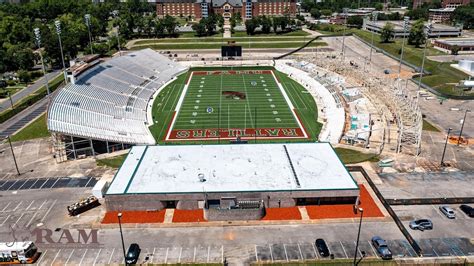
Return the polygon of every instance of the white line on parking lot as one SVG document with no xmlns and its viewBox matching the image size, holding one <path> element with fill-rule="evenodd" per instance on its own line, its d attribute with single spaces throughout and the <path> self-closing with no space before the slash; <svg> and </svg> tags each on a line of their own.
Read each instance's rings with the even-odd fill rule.
<svg viewBox="0 0 474 266">
<path fill-rule="evenodd" d="M 14 212 L 22 205 L 23 201 L 19 201 L 21 202 L 13 209 L 13 213 Z"/>
<path fill-rule="evenodd" d="M 289 261 L 286 248 L 286 244 L 283 244 L 285 253 L 286 261 Z"/>
<path fill-rule="evenodd" d="M 10 213 L 2 223 L 1 225 L 3 226 L 8 219 L 9 219 L 11 215 Z"/>
<path fill-rule="evenodd" d="M 33 221 L 37 214 L 37 212 L 35 212 L 32 217 L 27 224 L 26 227 L 29 227 L 30 225 Z"/>
<path fill-rule="evenodd" d="M 433 252 L 434 252 L 437 257 L 439 257 L 438 253 L 437 253 L 433 247 L 431 248 Z"/>
<path fill-rule="evenodd" d="M 51 187 L 52 188 L 54 188 L 55 184 L 62 178 L 57 178 L 57 179 L 53 184 Z"/>
<path fill-rule="evenodd" d="M 36 181 L 27 189 L 30 189 L 37 183 L 39 179 L 34 180 Z"/>
<path fill-rule="evenodd" d="M 271 245 L 269 243 L 269 247 L 272 263 L 274 260 L 274 258 L 273 257 Z"/>
<path fill-rule="evenodd" d="M 94 266 L 96 265 L 96 262 L 101 252 L 101 250 L 100 248 L 95 258 L 93 265 Z"/>
<path fill-rule="evenodd" d="M 49 208 L 43 217 L 40 221 L 43 222 L 49 213 L 56 203 L 57 202 L 57 198 Z"/>
<path fill-rule="evenodd" d="M 210 255 L 210 246 L 208 246 L 208 250 L 207 263 L 209 263 Z"/>
<path fill-rule="evenodd" d="M 55 264 L 54 263 L 58 256 L 61 251 L 61 249 L 59 249 L 52 261 L 51 264 L 51 266 Z"/>
<path fill-rule="evenodd" d="M 76 249 L 72 249 L 72 250 L 65 263 L 66 266 L 72 256 L 75 250 Z"/>
<path fill-rule="evenodd" d="M 41 254 L 40 258 L 37 262 L 37 265 L 40 265 L 41 262 L 46 255 L 48 250 L 45 250 L 44 253 Z"/>
<path fill-rule="evenodd" d="M 311 244 L 311 245 L 316 256 L 316 260 L 317 259 L 319 258 L 318 253 L 316 250 L 315 245 L 312 241 Z M 328 250 L 329 252 L 329 248 L 328 246 Z"/>
<path fill-rule="evenodd" d="M 9 191 L 10 189 L 11 188 L 19 181 L 17 180 L 5 191 Z"/>
<path fill-rule="evenodd" d="M 115 249 L 114 247 L 109 258 L 108 263 L 110 266 L 112 258 L 115 250 Z M 150 262 L 153 263 L 153 261 Z"/>
<path fill-rule="evenodd" d="M 89 249 L 86 249 L 79 263 L 79 266 L 81 266 L 86 254 L 88 250 Z"/>
<path fill-rule="evenodd" d="M 195 262 L 196 254 L 196 247 L 194 247 L 193 260 L 193 262 Z"/>
<path fill-rule="evenodd" d="M 24 180 L 26 181 L 16 190 L 21 190 L 22 187 L 26 184 L 28 180 Z"/>
<path fill-rule="evenodd" d="M 224 263 L 224 249 L 222 244 L 221 247 L 221 263 Z"/>
<path fill-rule="evenodd" d="M 298 249 L 302 260 L 306 259 L 304 258 L 299 244 L 299 243 L 297 243 Z"/>
<path fill-rule="evenodd" d="M 91 181 L 93 178 L 94 177 L 90 177 L 88 181 L 84 187 L 88 187 L 87 186 Z"/>
<path fill-rule="evenodd" d="M 169 248 L 167 246 L 165 258 L 164 264 L 165 263 L 166 265 L 167 261 Z"/>
<path fill-rule="evenodd" d="M 255 245 L 255 250 L 256 262 L 258 262 L 258 256 L 257 245 Z"/>
<path fill-rule="evenodd" d="M 41 185 L 39 189 L 42 189 L 45 184 L 46 184 L 49 179 L 48 177 L 45 182 Z"/>
<path fill-rule="evenodd" d="M 151 259 L 151 261 L 149 262 L 153 264 L 154 256 L 156 248 L 154 246 L 151 257 L 150 261 Z"/>
<path fill-rule="evenodd" d="M 344 247 L 341 241 L 339 241 L 344 253 L 346 257 L 347 259 L 348 257 L 348 256 Z"/>
<path fill-rule="evenodd" d="M 18 218 L 14 224 L 16 227 L 17 224 L 24 215 L 26 213 L 22 213 L 19 218 Z"/>
<path fill-rule="evenodd" d="M 440 217 L 445 218 L 440 212 L 439 209 L 437 209 L 434 205 L 430 205 Z"/>
<path fill-rule="evenodd" d="M 369 240 L 366 241 L 368 242 L 370 247 L 371 247 L 372 250 L 374 255 L 377 256 L 377 252 L 375 250 L 373 246 Z"/>
<path fill-rule="evenodd" d="M 48 200 L 46 200 L 37 208 L 40 209 L 41 209 Z"/>
<path fill-rule="evenodd" d="M 32 200 L 32 201 L 27 207 L 25 210 L 25 211 L 29 210 L 29 209 L 35 201 L 36 200 Z"/>
<path fill-rule="evenodd" d="M 178 263 L 180 263 L 182 254 L 182 247 L 180 247 L 180 250 L 178 259 Z"/>
<path fill-rule="evenodd" d="M 12 202 L 8 202 L 8 204 L 4 207 L 0 213 L 6 212 L 5 211 L 9 206 L 11 203 Z"/>
</svg>

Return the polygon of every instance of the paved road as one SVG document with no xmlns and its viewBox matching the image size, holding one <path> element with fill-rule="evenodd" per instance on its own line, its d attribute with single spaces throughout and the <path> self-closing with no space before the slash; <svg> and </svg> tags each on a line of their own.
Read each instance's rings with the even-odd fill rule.
<svg viewBox="0 0 474 266">
<path fill-rule="evenodd" d="M 46 111 L 48 103 L 48 98 L 46 97 L 36 103 L 8 120 L 0 125 L 0 137 L 8 136 L 13 134 L 38 117 Z"/>
<path fill-rule="evenodd" d="M 44 81 L 42 77 L 33 84 L 24 89 L 21 90 L 12 96 L 12 100 L 14 104 L 15 104 L 23 98 L 29 95 L 39 89 L 40 87 L 44 85 Z M 10 100 L 6 99 L 1 102 L 0 103 L 0 112 L 11 107 Z M 49 81 L 51 81 L 55 77 L 62 71 L 58 70 L 54 70 L 53 72 L 49 73 L 46 75 Z"/>
</svg>

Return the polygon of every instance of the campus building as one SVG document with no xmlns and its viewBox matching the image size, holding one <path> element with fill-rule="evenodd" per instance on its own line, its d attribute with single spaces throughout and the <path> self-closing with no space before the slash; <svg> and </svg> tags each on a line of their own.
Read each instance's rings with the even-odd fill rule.
<svg viewBox="0 0 474 266">
<path fill-rule="evenodd" d="M 242 19 L 250 19 L 253 17 L 262 15 L 271 16 L 279 16 L 287 14 L 295 17 L 297 9 L 296 0 L 153 0 L 156 4 L 156 11 L 158 16 L 163 17 L 167 15 L 182 17 L 189 17 L 196 20 L 207 17 L 213 13 L 222 15 L 226 20 L 234 14 L 240 13 Z"/>
<path fill-rule="evenodd" d="M 393 26 L 393 34 L 395 38 L 409 37 L 410 28 L 414 21 L 410 21 L 407 29 L 405 31 L 403 25 L 404 21 L 372 21 L 368 19 L 364 19 L 363 27 L 365 30 L 374 32 L 380 34 L 382 30 L 387 23 L 391 23 Z M 462 28 L 450 26 L 442 24 L 433 24 L 430 31 L 428 33 L 429 38 L 454 37 L 460 37 L 462 34 Z M 426 22 L 424 27 L 428 29 L 428 22 Z"/>
<path fill-rule="evenodd" d="M 290 207 L 304 205 L 347 204 L 357 204 L 359 195 L 359 187 L 340 160 L 329 143 L 300 143 L 298 144 L 185 145 L 133 146 L 123 164 L 115 176 L 105 196 L 107 211 L 160 210 L 166 208 L 172 208 L 188 210 L 203 209 L 206 220 L 258 220 L 264 216 L 266 208 Z"/>
<path fill-rule="evenodd" d="M 441 5 L 444 8 L 455 8 L 462 5 L 469 5 L 471 1 L 472 0 L 442 0 Z M 429 3 L 432 1 L 430 0 L 414 0 L 413 3 L 413 9 L 419 8 L 420 7 L 425 3 Z"/>
</svg>

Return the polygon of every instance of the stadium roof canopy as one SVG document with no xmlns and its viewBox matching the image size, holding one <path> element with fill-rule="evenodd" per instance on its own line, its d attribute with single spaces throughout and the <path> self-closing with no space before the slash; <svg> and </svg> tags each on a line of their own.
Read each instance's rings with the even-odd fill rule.
<svg viewBox="0 0 474 266">
<path fill-rule="evenodd" d="M 358 190 L 357 184 L 347 171 L 329 143 L 306 143 L 304 144 L 283 144 L 203 145 L 136 146 L 132 148 L 123 164 L 117 173 L 107 192 L 108 195 L 115 194 L 186 193 L 219 192 L 285 191 L 344 190 Z"/>
<path fill-rule="evenodd" d="M 48 127 L 49 131 L 80 137 L 121 143 L 142 144 L 155 144 L 155 140 L 147 128 L 153 122 L 150 115 L 151 101 L 161 89 L 178 75 L 186 71 L 185 67 L 150 49 L 145 49 L 107 60 L 90 68 L 77 77 L 73 84 L 69 83 L 54 96 L 48 110 Z"/>
</svg>

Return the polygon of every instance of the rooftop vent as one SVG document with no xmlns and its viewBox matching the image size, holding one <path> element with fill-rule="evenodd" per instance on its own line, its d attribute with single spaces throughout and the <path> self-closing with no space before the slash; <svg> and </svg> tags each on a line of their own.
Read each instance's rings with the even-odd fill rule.
<svg viewBox="0 0 474 266">
<path fill-rule="evenodd" d="M 198 176 L 200 182 L 205 182 L 206 180 L 203 173 L 199 173 Z"/>
</svg>

